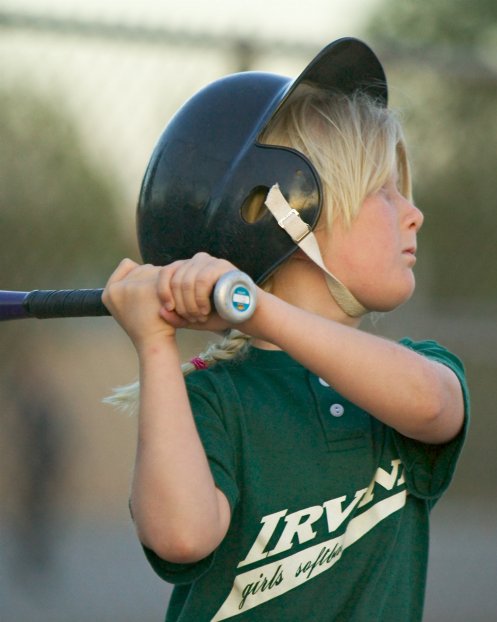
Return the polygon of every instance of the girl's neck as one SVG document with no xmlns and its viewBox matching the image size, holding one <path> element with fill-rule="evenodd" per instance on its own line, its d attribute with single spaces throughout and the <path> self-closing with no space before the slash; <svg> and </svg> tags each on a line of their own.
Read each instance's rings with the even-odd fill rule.
<svg viewBox="0 0 497 622">
<path fill-rule="evenodd" d="M 274 274 L 271 292 L 276 296 L 290 304 L 325 318 L 353 327 L 358 327 L 362 318 L 353 318 L 347 315 L 338 305 L 330 293 L 326 281 L 324 272 L 302 253 L 297 252 Z"/>
<path fill-rule="evenodd" d="M 291 258 L 274 274 L 271 292 L 272 294 L 290 304 L 309 312 L 339 323 L 354 327 L 358 327 L 360 323 L 360 318 L 353 318 L 345 314 L 332 297 L 330 293 L 322 270 L 302 254 L 297 254 Z M 254 347 L 266 350 L 279 350 L 280 348 L 272 343 L 258 338 L 253 338 L 251 342 Z"/>
</svg>

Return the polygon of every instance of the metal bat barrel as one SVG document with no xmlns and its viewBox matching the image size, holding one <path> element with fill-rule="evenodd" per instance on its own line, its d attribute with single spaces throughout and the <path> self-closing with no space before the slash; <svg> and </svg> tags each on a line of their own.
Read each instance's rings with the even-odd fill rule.
<svg viewBox="0 0 497 622">
<path fill-rule="evenodd" d="M 101 300 L 103 289 L 77 289 L 75 290 L 34 290 L 30 292 L 8 291 L 0 291 L 0 321 L 29 318 L 46 319 L 50 318 L 107 316 L 111 314 Z M 217 281 L 213 294 L 213 302 L 219 315 L 231 323 L 243 322 L 251 317 L 256 308 L 256 288 L 251 278 L 245 273 L 235 270 L 225 274 Z"/>
</svg>

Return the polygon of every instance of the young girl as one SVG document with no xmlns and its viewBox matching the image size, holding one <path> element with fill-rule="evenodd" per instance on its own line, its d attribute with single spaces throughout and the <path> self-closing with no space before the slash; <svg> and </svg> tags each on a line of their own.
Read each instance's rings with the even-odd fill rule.
<svg viewBox="0 0 497 622">
<path fill-rule="evenodd" d="M 166 621 L 392 621 L 421 621 L 427 568 L 429 510 L 449 485 L 464 438 L 468 404 L 464 372 L 458 359 L 434 341 L 396 343 L 359 330 L 360 319 L 366 311 L 390 311 L 407 301 L 413 293 L 417 238 L 424 216 L 411 200 L 409 169 L 403 136 L 396 115 L 385 106 L 386 88 L 378 85 L 379 63 L 363 43 L 343 39 L 326 48 L 296 81 L 287 84 L 257 118 L 262 130 L 248 135 L 269 168 L 268 149 L 278 146 L 280 179 L 263 174 L 237 202 L 232 193 L 226 211 L 213 216 L 212 202 L 197 211 L 201 229 L 212 227 L 235 238 L 224 257 L 213 256 L 218 239 L 208 235 L 202 252 L 181 254 L 163 267 L 124 260 L 108 281 L 103 301 L 130 337 L 138 353 L 140 375 L 138 444 L 131 498 L 132 516 L 148 559 L 160 577 L 175 584 Z M 193 360 L 184 379 L 176 339 L 178 327 L 222 332 L 231 327 L 213 311 L 209 297 L 218 278 L 240 264 L 233 259 L 242 245 L 254 264 L 248 271 L 260 284 L 255 314 L 202 357 Z M 231 100 L 238 120 L 248 115 L 250 91 L 235 84 L 262 83 L 268 78 L 261 74 L 233 78 L 239 101 Z M 243 225 L 261 227 L 249 246 L 231 224 L 230 210 L 243 214 Z M 289 184 L 284 172 L 298 158 L 296 177 L 315 174 L 315 186 Z M 268 258 L 268 237 L 260 232 L 270 231 L 276 243 L 288 238 L 293 249 Z M 199 100 L 217 120 L 216 130 L 227 122 L 222 106 L 214 112 L 204 94 Z M 230 175 L 236 157 L 225 158 L 224 171 L 212 188 Z M 177 221 L 169 218 L 165 239 L 180 236 Z M 142 202 L 157 200 L 149 188 L 151 172 L 145 178 Z M 181 149 L 180 141 L 168 138 L 158 150 Z M 162 182 L 159 157 L 152 168 L 159 177 L 155 188 L 170 187 Z M 133 399 L 133 388 L 114 401 Z M 250 176 L 260 162 L 251 156 Z M 226 148 L 220 135 L 218 161 Z"/>
</svg>

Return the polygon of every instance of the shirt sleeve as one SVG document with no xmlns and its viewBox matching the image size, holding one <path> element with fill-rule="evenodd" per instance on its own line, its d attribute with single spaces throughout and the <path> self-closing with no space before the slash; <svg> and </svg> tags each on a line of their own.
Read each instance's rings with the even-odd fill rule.
<svg viewBox="0 0 497 622">
<path fill-rule="evenodd" d="M 191 406 L 198 432 L 205 450 L 216 486 L 224 493 L 230 505 L 232 514 L 238 500 L 239 493 L 236 478 L 235 450 L 225 423 L 225 409 L 223 405 L 224 401 L 215 387 L 200 377 L 208 375 L 201 371 L 193 374 L 187 378 L 187 384 Z M 215 551 L 204 559 L 192 564 L 175 564 L 161 558 L 153 551 L 144 546 L 143 548 L 147 559 L 157 574 L 167 582 L 175 584 L 185 584 L 196 580 L 210 568 L 215 556 Z"/>
<path fill-rule="evenodd" d="M 393 440 L 405 467 L 406 484 L 409 492 L 413 495 L 431 502 L 432 506 L 445 491 L 451 482 L 467 433 L 470 414 L 469 393 L 463 364 L 457 357 L 435 341 L 427 341 L 415 342 L 409 339 L 403 339 L 400 343 L 426 357 L 449 367 L 456 375 L 460 383 L 463 396 L 465 412 L 464 424 L 459 434 L 452 441 L 442 444 L 429 444 L 409 438 L 392 429 Z"/>
</svg>

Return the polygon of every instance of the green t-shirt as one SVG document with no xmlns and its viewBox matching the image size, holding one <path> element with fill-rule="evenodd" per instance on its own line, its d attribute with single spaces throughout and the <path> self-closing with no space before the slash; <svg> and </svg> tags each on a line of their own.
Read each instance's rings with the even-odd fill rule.
<svg viewBox="0 0 497 622">
<path fill-rule="evenodd" d="M 186 377 L 192 408 L 217 486 L 225 493 L 232 510 L 232 520 L 226 538 L 212 555 L 196 564 L 178 565 L 164 561 L 146 548 L 145 552 L 156 573 L 175 585 L 166 618 L 166 622 L 202 622 L 228 620 L 240 622 L 333 622 L 396 622 L 421 621 L 425 589 L 428 549 L 429 510 L 450 484 L 466 432 L 469 408 L 464 370 L 459 360 L 434 341 L 414 342 L 405 338 L 401 344 L 450 367 L 460 379 L 466 406 L 466 426 L 454 441 L 443 445 L 428 445 L 406 438 L 351 403 L 285 353 L 251 348 L 246 356 L 192 374 Z"/>
</svg>

